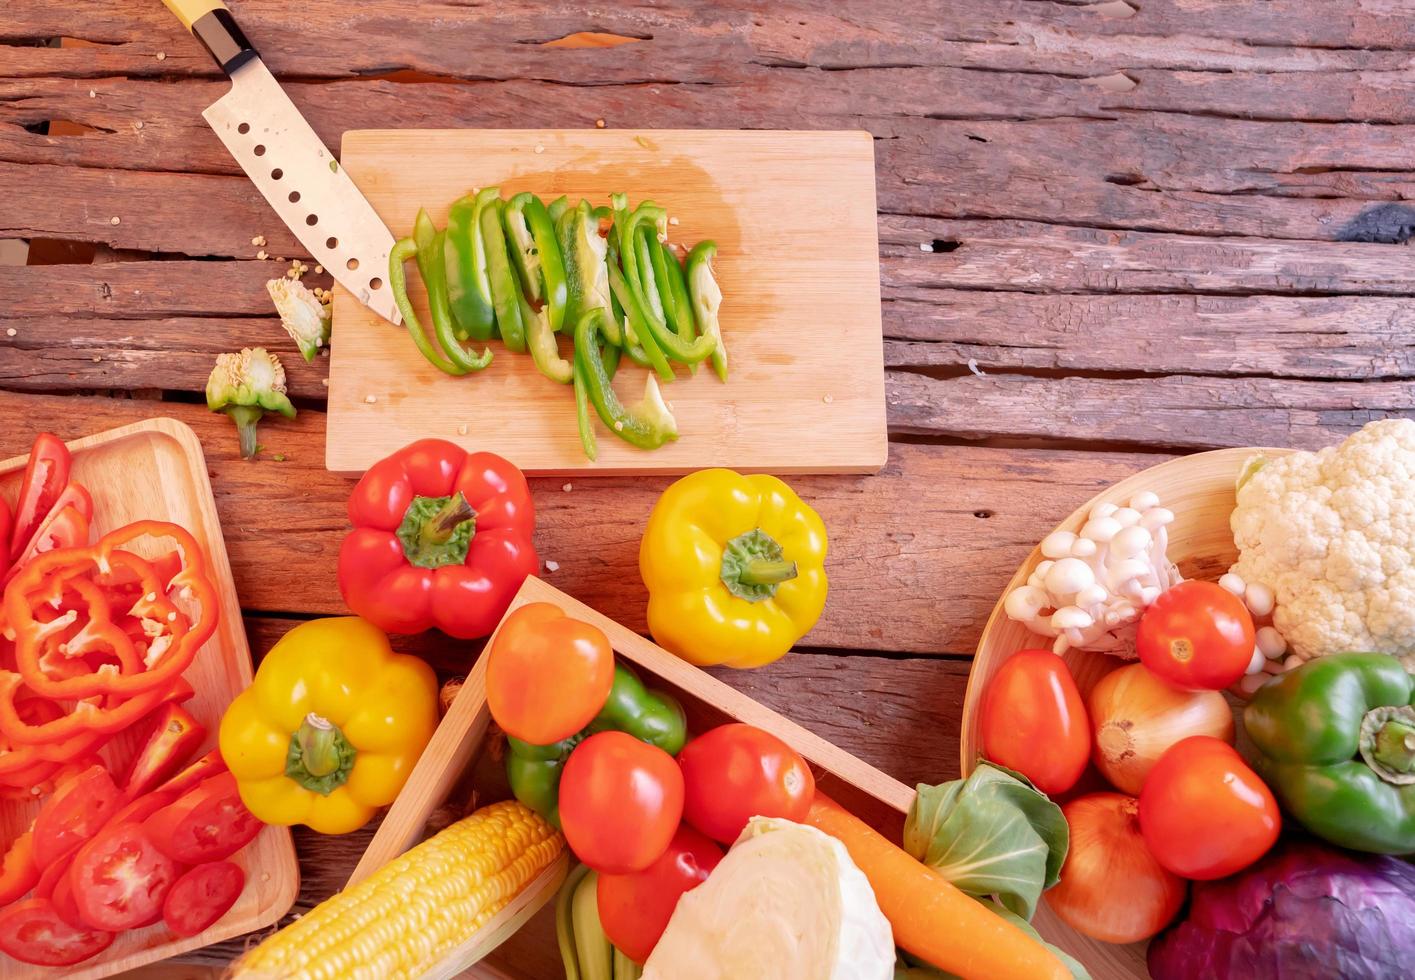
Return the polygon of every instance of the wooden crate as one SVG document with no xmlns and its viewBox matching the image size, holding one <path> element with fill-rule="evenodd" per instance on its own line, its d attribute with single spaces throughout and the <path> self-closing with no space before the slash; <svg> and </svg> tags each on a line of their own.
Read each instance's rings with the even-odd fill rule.
<svg viewBox="0 0 1415 980">
<path fill-rule="evenodd" d="M 533 576 L 517 594 L 508 613 L 528 603 L 545 602 L 557 605 L 570 617 L 590 623 L 604 632 L 617 655 L 636 668 L 648 686 L 674 694 L 684 705 L 691 734 L 731 721 L 743 721 L 775 734 L 802 755 L 811 766 L 820 789 L 894 839 L 900 839 L 904 818 L 914 798 L 914 790 L 803 728 Z M 486 775 L 477 788 L 493 787 L 479 804 L 499 798 L 495 784 L 500 766 L 483 752 L 491 719 L 486 697 L 484 655 L 477 662 L 352 875 L 352 885 L 419 842 L 430 817 L 474 771 Z M 552 897 L 566 870 L 563 863 L 546 870 L 511 907 L 447 958 L 431 976 L 451 976 L 488 953 L 520 925 L 536 916 L 530 930 L 536 941 L 525 944 L 528 953 L 535 947 L 537 972 L 514 973 L 497 970 L 479 975 L 540 977 L 553 975 L 560 962 L 548 923 L 549 908 L 535 914 Z"/>
<path fill-rule="evenodd" d="M 1095 504 L 1108 501 L 1124 506 L 1132 496 L 1147 489 L 1159 495 L 1161 505 L 1173 511 L 1176 519 L 1168 528 L 1168 554 L 1186 578 L 1218 579 L 1237 558 L 1228 520 L 1235 506 L 1235 483 L 1246 460 L 1258 452 L 1272 457 L 1289 454 L 1292 450 L 1269 448 L 1233 448 L 1185 456 L 1148 468 L 1099 493 L 1060 523 L 1056 529 L 1078 532 Z M 992 612 L 979 641 L 966 692 L 960 741 L 962 773 L 969 774 L 983 751 L 979 717 L 982 692 L 1002 662 L 1021 649 L 1049 647 L 1051 642 L 1007 617 L 1003 605 L 1006 595 L 1025 582 L 1042 557 L 1038 544 L 1011 579 Z M 1095 980 L 1125 980 L 1148 977 L 1144 956 L 1148 944 L 1111 945 L 1081 935 L 1060 921 L 1043 900 L 1033 921 L 1040 934 L 1084 963 Z M 1084 698 L 1102 677 L 1125 662 L 1116 657 L 1074 649 L 1063 656 Z"/>
<path fill-rule="evenodd" d="M 73 476 L 91 492 L 95 509 L 93 527 L 95 537 L 137 520 L 151 519 L 175 523 L 189 530 L 204 550 L 220 602 L 220 621 L 212 638 L 204 645 L 184 675 L 197 692 L 186 705 L 209 732 L 200 753 L 214 748 L 219 721 L 226 707 L 252 681 L 252 661 L 201 445 L 189 426 L 170 418 L 155 418 L 67 443 L 73 457 Z M 121 934 L 104 953 L 72 968 L 58 969 L 25 965 L 0 954 L 0 980 L 58 976 L 85 978 L 105 977 L 274 924 L 291 906 L 299 890 L 299 871 L 289 829 L 269 826 L 233 859 L 243 866 L 248 876 L 243 894 L 223 918 L 196 937 L 178 938 L 161 924 Z M 0 827 L 10 841 L 32 821 L 39 804 L 0 803 Z M 120 772 L 137 748 L 138 735 L 126 731 L 105 746 L 102 756 Z M 0 495 L 13 500 L 28 454 L 0 461 Z"/>
</svg>

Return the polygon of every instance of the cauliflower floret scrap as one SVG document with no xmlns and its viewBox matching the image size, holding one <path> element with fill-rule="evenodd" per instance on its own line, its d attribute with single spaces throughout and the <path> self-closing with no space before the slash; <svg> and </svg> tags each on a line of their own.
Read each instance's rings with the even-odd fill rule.
<svg viewBox="0 0 1415 980">
<path fill-rule="evenodd" d="M 1245 468 L 1230 525 L 1241 557 L 1231 570 L 1248 583 L 1265 583 L 1277 596 L 1274 623 L 1294 653 L 1305 659 L 1346 651 L 1374 651 L 1415 658 L 1415 420 L 1401 418 L 1373 422 L 1338 445 L 1313 453 L 1297 453 Z"/>
</svg>

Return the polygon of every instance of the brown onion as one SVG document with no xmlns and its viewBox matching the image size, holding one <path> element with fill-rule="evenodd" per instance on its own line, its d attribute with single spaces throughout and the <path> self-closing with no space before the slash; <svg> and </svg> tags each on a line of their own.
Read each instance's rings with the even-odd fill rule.
<svg viewBox="0 0 1415 980">
<path fill-rule="evenodd" d="M 1062 920 L 1082 934 L 1101 941 L 1121 944 L 1139 941 L 1155 935 L 1176 916 L 1185 899 L 1187 882 L 1161 867 L 1146 846 L 1139 829 L 1137 799 L 1109 792 L 1086 795 L 1067 803 L 1062 809 L 1070 829 L 1070 847 L 1057 885 L 1043 894 L 1051 907 Z"/>
<path fill-rule="evenodd" d="M 1095 685 L 1088 700 L 1088 713 L 1093 729 L 1092 761 L 1105 778 L 1120 791 L 1137 796 L 1151 768 L 1170 746 L 1194 734 L 1211 736 L 1232 744 L 1234 740 L 1234 717 L 1221 692 L 1209 690 L 1195 691 L 1177 689 L 1163 681 L 1138 662 L 1112 671 Z"/>
</svg>

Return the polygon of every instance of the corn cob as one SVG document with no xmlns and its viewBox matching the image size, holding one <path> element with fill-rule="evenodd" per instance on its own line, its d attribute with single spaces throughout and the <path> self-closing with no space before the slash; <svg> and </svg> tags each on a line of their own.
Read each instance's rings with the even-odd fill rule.
<svg viewBox="0 0 1415 980">
<path fill-rule="evenodd" d="M 233 967 L 231 977 L 289 980 L 396 980 L 421 976 L 447 952 L 464 942 L 561 854 L 564 838 L 535 813 L 514 800 L 485 806 L 389 863 L 370 877 L 326 901 L 243 956 Z"/>
</svg>

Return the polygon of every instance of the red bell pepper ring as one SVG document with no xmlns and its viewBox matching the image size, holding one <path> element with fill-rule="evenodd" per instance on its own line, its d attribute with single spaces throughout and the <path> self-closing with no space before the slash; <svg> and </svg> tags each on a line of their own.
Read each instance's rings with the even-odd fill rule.
<svg viewBox="0 0 1415 980">
<path fill-rule="evenodd" d="M 0 576 L 5 575 L 11 565 L 9 549 L 9 543 L 13 528 L 13 515 L 9 505 L 4 498 L 0 498 Z"/>
<path fill-rule="evenodd" d="M 0 906 L 8 905 L 21 897 L 32 889 L 39 880 L 41 872 L 34 855 L 32 831 L 26 831 L 14 840 L 4 855 L 3 862 L 0 866 Z"/>
<path fill-rule="evenodd" d="M 99 705 L 90 700 L 80 701 L 68 714 L 57 720 L 36 725 L 27 724 L 15 710 L 14 696 L 24 679 L 12 672 L 0 672 L 0 732 L 20 746 L 17 755 L 27 746 L 44 746 L 55 743 L 75 744 L 69 740 L 84 737 L 113 735 L 135 723 L 155 707 L 169 699 L 176 686 L 154 688 L 125 699 L 107 699 L 109 703 Z"/>
<path fill-rule="evenodd" d="M 63 441 L 48 433 L 40 433 L 33 444 L 17 501 L 12 528 L 6 547 L 11 560 L 16 559 L 44 519 L 51 511 L 69 480 L 71 457 Z"/>
<path fill-rule="evenodd" d="M 338 572 L 341 594 L 351 610 L 389 633 L 417 633 L 435 626 L 455 638 L 472 639 L 490 635 L 526 577 L 538 570 L 539 562 L 533 544 L 534 508 L 528 485 L 521 471 L 500 456 L 484 452 L 469 454 L 449 441 L 428 439 L 415 442 L 370 468 L 354 489 L 347 508 L 354 529 L 341 544 Z"/>
<path fill-rule="evenodd" d="M 194 538 L 184 529 L 166 522 L 142 521 L 107 534 L 91 547 L 47 552 L 25 566 L 5 591 L 4 616 L 16 637 L 16 666 L 25 683 L 35 692 L 52 698 L 80 700 L 97 695 L 134 696 L 165 687 L 185 670 L 214 631 L 220 612 L 215 587 L 207 573 L 205 559 Z M 127 652 L 139 647 L 115 619 L 106 593 L 79 584 L 80 578 L 110 576 L 116 569 L 133 574 L 143 591 L 133 608 L 120 612 L 140 618 L 152 637 L 141 653 L 146 669 L 137 672 L 121 670 Z M 154 565 L 121 547 L 145 536 L 175 539 L 184 555 L 185 566 L 168 581 L 161 583 Z M 70 658 L 96 651 L 113 655 L 120 664 L 58 679 L 44 672 L 45 653 L 51 651 Z M 88 619 L 77 633 L 65 637 L 66 626 L 57 626 L 63 617 L 47 621 L 38 616 L 45 603 L 58 607 L 66 590 L 84 594 Z M 199 616 L 194 621 L 168 594 L 174 591 L 180 599 L 199 605 Z M 0 705 L 0 728 L 4 727 L 4 708 Z"/>
</svg>

